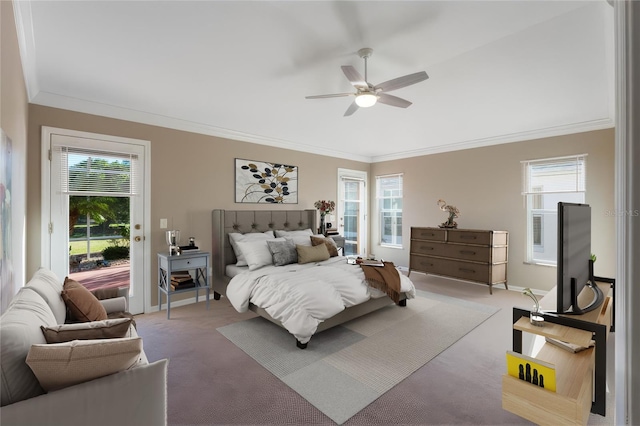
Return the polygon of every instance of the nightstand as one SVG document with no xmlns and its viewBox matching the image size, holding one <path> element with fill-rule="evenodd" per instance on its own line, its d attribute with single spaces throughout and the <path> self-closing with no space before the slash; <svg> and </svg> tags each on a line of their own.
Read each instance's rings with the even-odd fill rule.
<svg viewBox="0 0 640 426">
<path fill-rule="evenodd" d="M 199 292 L 200 288 L 206 291 L 206 308 L 209 309 L 209 301 L 210 289 L 208 275 L 208 271 L 210 263 L 210 254 L 207 252 L 202 252 L 198 251 L 197 253 L 184 253 L 180 255 L 170 255 L 167 253 L 158 253 L 158 309 L 161 310 L 162 302 L 162 293 L 166 294 L 167 302 L 167 318 L 170 319 L 170 310 L 171 296 L 176 294 L 194 291 L 196 292 L 196 303 L 198 302 Z M 188 271 L 192 278 L 195 285 L 184 289 L 172 289 L 171 279 L 172 273 L 177 271 Z"/>
<path fill-rule="evenodd" d="M 336 235 L 326 235 L 326 237 L 330 237 L 331 238 L 335 241 L 336 245 L 338 248 L 342 253 L 342 255 L 344 255 L 344 251 L 345 239 L 344 237 L 338 234 L 334 234 Z"/>
</svg>

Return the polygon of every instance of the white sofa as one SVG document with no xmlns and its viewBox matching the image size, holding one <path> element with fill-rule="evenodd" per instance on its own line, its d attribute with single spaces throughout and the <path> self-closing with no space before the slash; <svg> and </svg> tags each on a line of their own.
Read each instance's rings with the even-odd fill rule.
<svg viewBox="0 0 640 426">
<path fill-rule="evenodd" d="M 40 326 L 50 327 L 65 323 L 66 307 L 61 295 L 63 284 L 51 271 L 40 269 L 27 284 L 15 295 L 5 313 L 0 317 L 1 371 L 1 397 L 0 420 L 1 425 L 163 425 L 167 424 L 166 409 L 167 394 L 166 385 L 168 359 L 164 359 L 150 364 L 143 350 L 138 362 L 133 368 L 46 393 L 25 360 L 32 344 L 47 344 Z M 108 311 L 118 305 L 117 301 L 109 300 L 102 304 Z M 138 337 L 133 324 L 128 332 L 131 337 Z"/>
</svg>

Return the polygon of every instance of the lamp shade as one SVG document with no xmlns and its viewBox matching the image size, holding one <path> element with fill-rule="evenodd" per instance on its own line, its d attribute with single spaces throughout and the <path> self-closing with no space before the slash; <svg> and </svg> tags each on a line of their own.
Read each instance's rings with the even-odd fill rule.
<svg viewBox="0 0 640 426">
<path fill-rule="evenodd" d="M 364 108 L 374 106 L 377 101 L 377 97 L 375 94 L 369 93 L 363 93 L 356 95 L 355 101 L 358 106 Z"/>
</svg>

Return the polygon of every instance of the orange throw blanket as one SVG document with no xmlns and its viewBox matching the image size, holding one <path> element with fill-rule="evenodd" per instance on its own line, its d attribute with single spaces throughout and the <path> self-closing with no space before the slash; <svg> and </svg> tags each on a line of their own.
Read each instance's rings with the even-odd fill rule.
<svg viewBox="0 0 640 426">
<path fill-rule="evenodd" d="M 360 265 L 365 275 L 366 280 L 369 285 L 386 293 L 396 304 L 399 303 L 400 297 L 400 276 L 398 271 L 392 262 L 383 262 L 385 266 L 374 266 Z"/>
</svg>

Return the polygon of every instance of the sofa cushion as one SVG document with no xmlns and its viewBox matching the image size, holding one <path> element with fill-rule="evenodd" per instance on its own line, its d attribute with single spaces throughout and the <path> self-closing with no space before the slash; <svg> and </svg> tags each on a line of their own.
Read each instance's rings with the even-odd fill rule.
<svg viewBox="0 0 640 426">
<path fill-rule="evenodd" d="M 73 340 L 107 339 L 118 338 L 131 337 L 129 330 L 132 320 L 129 318 L 123 318 L 119 319 L 109 319 L 101 321 L 86 322 L 71 324 L 63 324 L 50 327 L 40 327 L 48 344 L 67 342 Z"/>
<path fill-rule="evenodd" d="M 32 345 L 25 361 L 33 371 L 43 389 L 47 391 L 53 391 L 115 373 L 126 370 L 136 365 L 140 359 L 142 348 L 142 341 L 140 337 L 132 338 L 92 340 L 75 340 L 65 343 Z"/>
<path fill-rule="evenodd" d="M 66 306 L 61 296 L 61 293 L 63 289 L 63 282 L 51 271 L 44 268 L 39 268 L 25 287 L 35 291 L 43 297 L 50 307 L 56 319 L 57 323 L 61 324 L 65 322 L 66 316 Z"/>
<path fill-rule="evenodd" d="M 107 319 L 107 314 L 105 308 L 93 294 L 78 282 L 66 276 L 63 287 L 62 297 L 69 311 L 71 320 L 83 322 L 92 321 L 99 321 Z"/>
<path fill-rule="evenodd" d="M 33 397 L 44 393 L 35 376 L 25 362 L 27 355 L 32 344 L 45 344 L 46 342 L 39 326 L 53 326 L 57 324 L 56 318 L 44 298 L 37 292 L 25 287 L 18 292 L 0 319 L 0 345 L 1 402 L 2 406 Z"/>
</svg>

